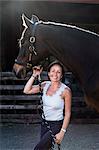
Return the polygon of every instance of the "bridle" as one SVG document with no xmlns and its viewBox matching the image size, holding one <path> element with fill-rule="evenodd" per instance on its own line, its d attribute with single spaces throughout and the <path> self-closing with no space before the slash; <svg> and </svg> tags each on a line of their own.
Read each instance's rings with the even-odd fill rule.
<svg viewBox="0 0 99 150">
<path fill-rule="evenodd" d="M 37 25 L 41 23 L 43 21 L 39 21 L 34 24 L 33 25 L 32 35 L 29 40 L 29 44 L 28 48 L 29 52 L 29 55 L 27 63 L 23 63 L 20 61 L 16 59 L 15 58 L 15 63 L 17 63 L 17 64 L 25 66 L 27 69 L 31 69 L 32 67 L 32 59 L 33 53 L 36 57 L 37 55 L 37 51 L 35 50 L 35 46 L 34 45 L 36 41 L 35 34 L 35 32 Z"/>
</svg>

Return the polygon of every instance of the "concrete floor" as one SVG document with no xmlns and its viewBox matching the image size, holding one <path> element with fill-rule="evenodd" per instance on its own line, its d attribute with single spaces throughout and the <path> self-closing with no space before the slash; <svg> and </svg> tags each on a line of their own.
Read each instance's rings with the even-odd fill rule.
<svg viewBox="0 0 99 150">
<path fill-rule="evenodd" d="M 38 141 L 39 141 L 40 129 L 40 125 L 38 124 L 28 124 L 30 125 L 24 124 L 0 124 L 0 150 L 33 150 L 33 148 Z M 61 146 L 61 150 L 99 150 L 99 124 L 70 124 L 68 130 L 68 131 L 65 135 L 64 139 L 62 142 Z M 55 150 L 57 149 L 56 147 Z"/>
</svg>

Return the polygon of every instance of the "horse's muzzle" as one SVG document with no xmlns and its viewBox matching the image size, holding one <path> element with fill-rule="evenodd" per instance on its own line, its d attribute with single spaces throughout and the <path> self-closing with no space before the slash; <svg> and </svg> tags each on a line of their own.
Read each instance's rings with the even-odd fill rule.
<svg viewBox="0 0 99 150">
<path fill-rule="evenodd" d="M 23 66 L 15 63 L 13 67 L 13 71 L 15 74 L 17 78 L 21 78 L 21 79 L 26 77 L 26 68 Z"/>
</svg>

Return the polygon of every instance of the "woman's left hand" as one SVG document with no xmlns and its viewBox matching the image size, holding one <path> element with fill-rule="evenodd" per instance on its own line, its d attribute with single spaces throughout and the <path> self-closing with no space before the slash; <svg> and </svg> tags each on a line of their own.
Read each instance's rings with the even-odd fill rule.
<svg viewBox="0 0 99 150">
<path fill-rule="evenodd" d="M 64 134 L 66 134 L 62 131 L 59 132 L 59 133 L 55 135 L 56 139 L 55 142 L 58 144 L 60 144 L 62 141 L 64 137 Z"/>
</svg>

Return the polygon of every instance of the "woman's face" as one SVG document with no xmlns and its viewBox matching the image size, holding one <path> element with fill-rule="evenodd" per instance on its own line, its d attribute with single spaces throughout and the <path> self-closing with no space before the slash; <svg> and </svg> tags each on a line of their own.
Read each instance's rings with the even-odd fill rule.
<svg viewBox="0 0 99 150">
<path fill-rule="evenodd" d="M 62 68 L 58 65 L 56 64 L 51 67 L 49 72 L 48 75 L 50 79 L 50 80 L 56 82 L 61 80 L 62 76 Z"/>
</svg>

